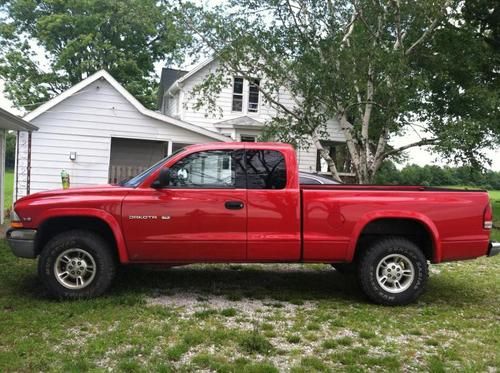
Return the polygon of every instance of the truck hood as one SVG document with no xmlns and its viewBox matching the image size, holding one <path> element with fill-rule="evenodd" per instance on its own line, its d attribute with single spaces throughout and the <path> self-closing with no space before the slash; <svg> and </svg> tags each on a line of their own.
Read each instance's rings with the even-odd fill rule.
<svg viewBox="0 0 500 373">
<path fill-rule="evenodd" d="M 27 196 L 21 198 L 16 201 L 16 205 L 18 203 L 27 202 L 36 199 L 41 199 L 53 197 L 59 197 L 79 195 L 95 195 L 108 193 L 122 190 L 125 192 L 131 189 L 118 185 L 105 184 L 103 185 L 99 185 L 83 187 L 78 187 L 66 189 L 58 189 L 34 193 Z"/>
</svg>

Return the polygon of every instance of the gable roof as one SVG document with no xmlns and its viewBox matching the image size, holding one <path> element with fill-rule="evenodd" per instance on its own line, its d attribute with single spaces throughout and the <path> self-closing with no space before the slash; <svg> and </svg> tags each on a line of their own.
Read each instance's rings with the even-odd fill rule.
<svg viewBox="0 0 500 373">
<path fill-rule="evenodd" d="M 211 63 L 215 60 L 215 57 L 212 57 L 208 59 L 195 66 L 195 67 L 172 83 L 167 90 L 167 92 L 176 88 L 179 88 L 180 83 L 181 84 L 202 69 Z"/>
<path fill-rule="evenodd" d="M 264 123 L 246 115 L 226 120 L 220 121 L 213 125 L 217 128 L 235 128 L 256 129 L 261 129 L 265 125 Z"/>
<path fill-rule="evenodd" d="M 104 79 L 126 99 L 131 104 L 142 114 L 162 122 L 176 126 L 214 139 L 219 141 L 226 142 L 232 141 L 231 139 L 223 135 L 197 126 L 159 113 L 146 108 L 134 97 L 117 81 L 105 70 L 100 70 L 52 99 L 46 102 L 22 118 L 26 121 L 31 121 L 50 109 L 94 82 L 100 79 Z"/>
<path fill-rule="evenodd" d="M 35 131 L 39 128 L 35 126 L 21 118 L 0 107 L 0 128 L 4 129 L 20 131 Z"/>
<path fill-rule="evenodd" d="M 157 104 L 159 109 L 161 106 L 164 94 L 172 85 L 174 83 L 180 78 L 189 72 L 187 70 L 173 69 L 174 68 L 163 67 L 162 69 L 159 88 L 158 93 L 158 100 Z"/>
</svg>

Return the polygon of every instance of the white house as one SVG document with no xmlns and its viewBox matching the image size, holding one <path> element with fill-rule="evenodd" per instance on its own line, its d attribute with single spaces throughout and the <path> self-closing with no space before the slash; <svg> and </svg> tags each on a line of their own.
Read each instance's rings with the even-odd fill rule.
<svg viewBox="0 0 500 373">
<path fill-rule="evenodd" d="M 209 59 L 190 71 L 163 68 L 162 73 L 159 92 L 158 106 L 163 114 L 230 137 L 236 141 L 255 141 L 261 132 L 266 122 L 278 114 L 262 97 L 256 85 L 266 83 L 255 78 L 252 82 L 237 76 L 228 76 L 232 81 L 231 85 L 222 89 L 216 100 L 216 104 L 221 110 L 222 116 L 207 115 L 206 110 L 193 108 L 197 98 L 193 95 L 193 89 L 205 80 L 210 73 L 215 73 L 219 65 L 217 59 Z M 316 148 L 311 143 L 310 147 L 298 150 L 299 168 L 304 171 L 314 172 L 319 171 L 326 171 L 326 165 L 319 158 Z M 323 146 L 329 147 L 332 157 L 338 160 L 337 164 L 341 162 L 341 156 L 335 147 L 345 147 L 345 138 L 338 123 L 332 120 L 327 122 L 329 137 Z M 278 94 L 278 101 L 291 109 L 296 103 L 287 91 L 283 89 Z"/>
<path fill-rule="evenodd" d="M 70 174 L 71 186 L 81 186 L 114 182 L 124 177 L 137 173 L 156 161 L 187 144 L 217 141 L 231 141 L 231 139 L 219 133 L 147 109 L 120 85 L 114 78 L 104 71 L 99 71 L 26 115 L 24 119 L 39 129 L 34 132 L 20 132 L 17 142 L 15 176 L 14 200 L 31 193 L 61 187 L 61 171 L 65 170 Z"/>
</svg>

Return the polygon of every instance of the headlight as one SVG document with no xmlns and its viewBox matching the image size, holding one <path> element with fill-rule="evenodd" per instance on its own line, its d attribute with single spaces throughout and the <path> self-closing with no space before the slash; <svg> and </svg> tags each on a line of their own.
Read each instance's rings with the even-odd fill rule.
<svg viewBox="0 0 500 373">
<path fill-rule="evenodd" d="M 21 219 L 18 215 L 14 209 L 12 209 L 10 213 L 10 218 L 11 222 L 16 222 L 21 221 Z"/>
</svg>

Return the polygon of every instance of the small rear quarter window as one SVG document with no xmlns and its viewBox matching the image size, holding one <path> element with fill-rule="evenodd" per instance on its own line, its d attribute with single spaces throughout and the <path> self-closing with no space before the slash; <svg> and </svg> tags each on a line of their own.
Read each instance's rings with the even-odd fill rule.
<svg viewBox="0 0 500 373">
<path fill-rule="evenodd" d="M 285 189 L 287 178 L 285 160 L 281 152 L 273 150 L 247 150 L 246 155 L 247 187 L 249 189 Z"/>
</svg>

